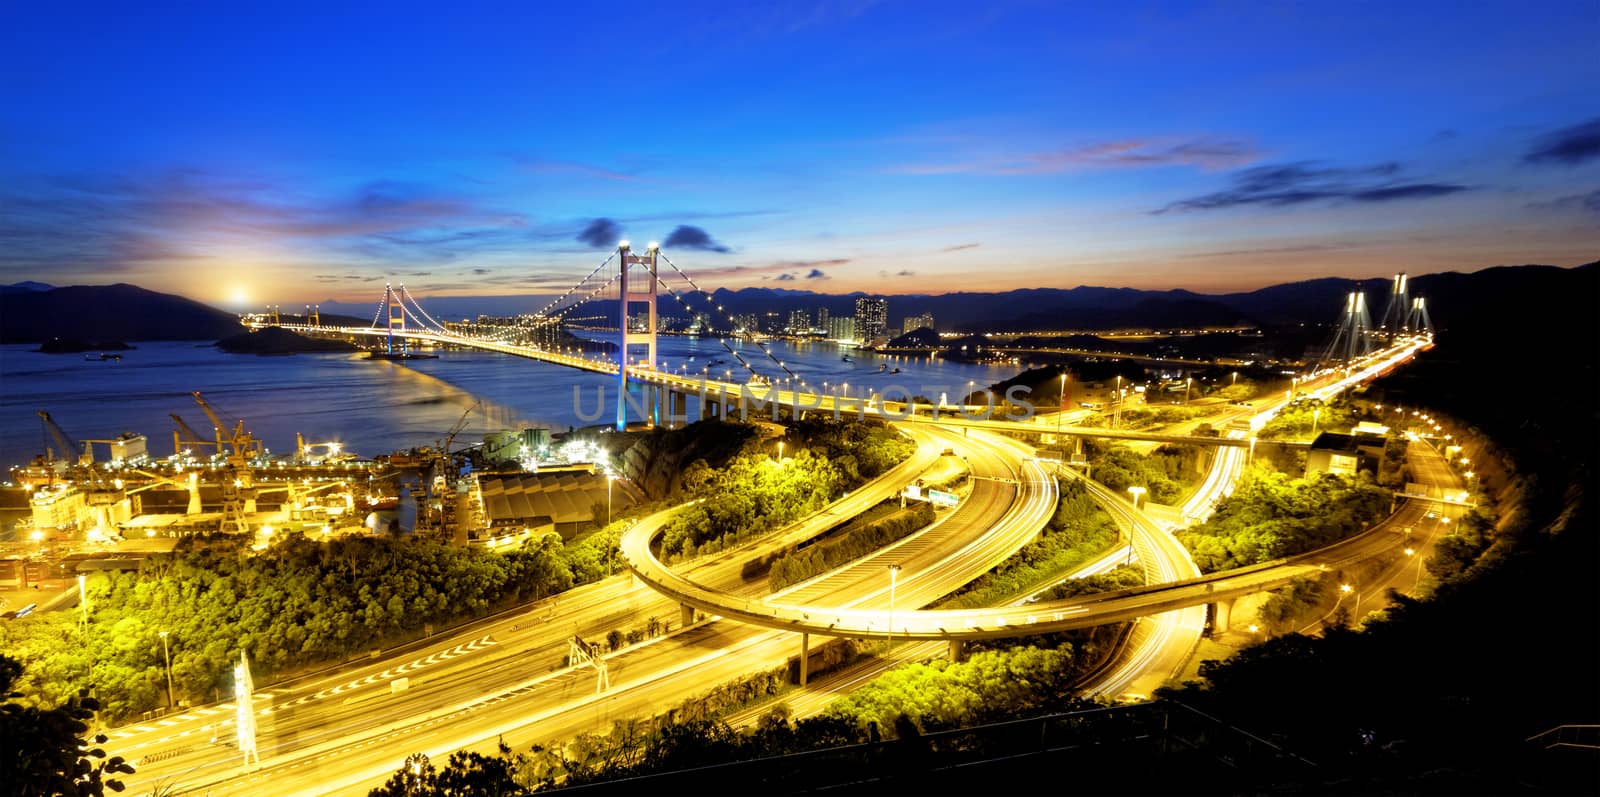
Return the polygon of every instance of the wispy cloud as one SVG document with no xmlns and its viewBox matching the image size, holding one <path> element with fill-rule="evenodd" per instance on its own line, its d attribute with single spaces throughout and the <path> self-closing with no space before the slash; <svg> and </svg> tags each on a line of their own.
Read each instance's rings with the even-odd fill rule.
<svg viewBox="0 0 1600 797">
<path fill-rule="evenodd" d="M 449 260 L 457 253 L 524 237 L 529 233 L 524 215 L 480 206 L 476 201 L 424 184 L 372 181 L 344 193 L 312 198 L 267 180 L 249 179 L 191 169 L 173 169 L 153 175 L 56 175 L 17 178 L 0 189 L 0 270 L 110 273 L 140 265 L 218 257 L 270 247 L 308 246 L 336 252 L 353 252 L 393 260 Z"/>
<path fill-rule="evenodd" d="M 829 279 L 828 275 L 822 270 L 817 268 L 813 268 L 807 274 L 805 278 L 809 280 L 824 280 Z"/>
<path fill-rule="evenodd" d="M 1549 200 L 1529 203 L 1525 206 L 1531 209 L 1565 211 L 1580 210 L 1586 212 L 1600 214 L 1600 189 L 1585 193 L 1564 196 Z"/>
<path fill-rule="evenodd" d="M 526 171 L 543 174 L 562 174 L 614 181 L 636 181 L 641 179 L 638 175 L 618 171 L 595 165 L 568 161 L 539 159 L 517 156 L 512 156 L 518 165 Z"/>
<path fill-rule="evenodd" d="M 1310 160 L 1245 169 L 1232 175 L 1232 186 L 1224 190 L 1174 202 L 1150 212 L 1158 214 L 1174 211 L 1212 210 L 1246 206 L 1282 207 L 1315 202 L 1354 202 L 1367 203 L 1439 197 L 1471 190 L 1468 186 L 1450 183 L 1412 182 L 1401 179 L 1401 165 L 1392 162 L 1353 168 L 1323 167 Z"/>
<path fill-rule="evenodd" d="M 981 243 L 973 242 L 945 247 L 939 250 L 942 253 L 947 253 L 971 249 L 977 248 L 981 246 Z"/>
<path fill-rule="evenodd" d="M 1260 152 L 1254 145 L 1244 141 L 1221 139 L 1196 139 L 1181 141 L 1158 139 L 1128 139 L 1100 142 L 1048 151 L 1017 154 L 990 155 L 902 165 L 889 169 L 894 173 L 924 175 L 968 173 L 998 175 L 1036 175 L 1095 169 L 1138 168 L 1177 165 L 1214 169 L 1232 168 L 1259 160 Z"/>
<path fill-rule="evenodd" d="M 1600 117 L 1554 131 L 1540 137 L 1523 157 L 1524 162 L 1537 164 L 1556 163 L 1568 165 L 1575 165 L 1600 157 Z"/>
</svg>

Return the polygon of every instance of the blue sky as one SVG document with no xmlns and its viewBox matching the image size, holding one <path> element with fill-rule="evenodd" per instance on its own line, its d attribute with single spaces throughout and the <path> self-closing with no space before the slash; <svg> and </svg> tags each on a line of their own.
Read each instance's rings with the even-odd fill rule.
<svg viewBox="0 0 1600 797">
<path fill-rule="evenodd" d="M 416 295 L 549 294 L 581 279 L 620 238 L 663 241 L 670 256 L 709 287 L 765 286 L 892 293 L 1095 285 L 1227 291 L 1326 275 L 1361 277 L 1534 262 L 1575 265 L 1600 253 L 1600 15 L 1594 3 L 695 3 L 363 5 L 324 3 L 223 12 L 202 5 L 9 4 L 0 9 L 0 284 L 31 278 L 60 285 L 130 282 L 231 307 L 324 300 L 375 301 L 385 281 L 406 282 Z"/>
</svg>

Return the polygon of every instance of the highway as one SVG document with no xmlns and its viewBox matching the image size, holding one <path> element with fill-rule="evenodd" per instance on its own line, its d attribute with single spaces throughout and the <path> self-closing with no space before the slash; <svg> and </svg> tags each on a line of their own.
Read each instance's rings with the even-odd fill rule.
<svg viewBox="0 0 1600 797">
<path fill-rule="evenodd" d="M 422 749 L 439 758 L 458 748 L 491 751 L 497 735 L 520 747 L 606 727 L 613 718 L 648 716 L 690 695 L 754 669 L 779 663 L 797 651 L 796 636 L 716 621 L 679 630 L 677 605 L 623 576 L 576 589 L 523 611 L 491 620 L 369 663 L 264 689 L 259 724 L 263 764 L 243 778 L 231 740 L 230 705 L 209 706 L 142 725 L 113 729 L 107 749 L 140 763 L 128 785 L 137 793 L 160 783 L 216 794 L 362 793 L 394 771 L 406 753 Z M 782 534 L 785 544 L 854 514 L 895 492 L 929 465 L 929 453 L 947 445 L 967 454 L 978 478 L 964 507 L 948 515 L 922 551 L 907 546 L 901 553 L 895 623 L 897 638 L 917 636 L 898 604 L 922 605 L 1009 555 L 1029 538 L 1027 530 L 1053 503 L 1053 483 L 1036 463 L 1020 463 L 1027 447 L 971 429 L 966 437 L 920 422 L 899 425 L 918 440 L 919 458 L 852 496 Z M 1266 581 L 1249 584 L 1196 583 L 1079 603 L 1065 611 L 1097 618 L 1091 624 L 1199 604 Z M 858 579 L 843 578 L 815 599 L 860 620 L 861 637 L 873 638 L 888 628 L 886 561 L 858 567 Z M 675 633 L 606 655 L 613 688 L 596 697 L 593 670 L 558 667 L 574 632 L 592 640 L 610 630 L 641 628 L 651 616 L 668 623 Z M 743 548 L 685 568 L 692 583 L 750 594 L 737 575 L 752 551 Z M 978 632 L 1007 635 L 1015 630 L 983 627 Z M 769 600 L 759 601 L 776 614 L 783 607 Z"/>
<path fill-rule="evenodd" d="M 596 678 L 592 670 L 556 669 L 574 629 L 591 639 L 609 629 L 638 627 L 651 615 L 677 626 L 677 606 L 625 578 L 612 578 L 540 603 L 527 613 L 481 625 L 429 648 L 410 662 L 385 661 L 334 676 L 275 687 L 270 690 L 274 705 L 259 721 L 263 767 L 241 778 L 238 754 L 225 745 L 210 744 L 206 723 L 215 723 L 225 741 L 231 739 L 230 705 L 208 707 L 169 719 L 171 724 L 117 730 L 108 749 L 142 762 L 129 787 L 139 791 L 161 781 L 214 794 L 362 792 L 393 771 L 407 752 L 420 749 L 441 756 L 462 746 L 491 751 L 496 737 L 544 742 L 606 727 L 612 718 L 650 715 L 677 701 L 749 671 L 778 664 L 798 651 L 797 637 L 726 623 L 707 623 L 607 655 L 612 687 L 600 700 L 590 694 Z M 953 448 L 966 454 L 981 476 L 998 476 L 982 469 L 1007 462 L 1016 448 L 919 425 L 907 433 L 938 437 L 923 449 Z M 958 525 L 952 512 L 940 526 L 979 534 L 1025 521 L 1007 499 L 976 508 Z M 699 563 L 688 571 L 705 582 L 736 589 L 748 549 Z M 885 571 L 828 598 L 840 602 L 884 600 Z M 907 562 L 908 601 L 941 587 L 940 577 L 910 578 L 917 562 Z M 1016 488 L 1007 482 L 981 478 L 975 486 L 1006 493 Z M 390 694 L 390 681 L 399 675 L 411 678 L 408 689 Z M 842 518 L 861 511 L 856 507 L 832 507 Z M 940 551 L 934 547 L 924 557 L 937 563 Z M 859 489 L 849 498 L 869 502 Z M 952 533 L 947 548 L 964 541 Z M 891 496 L 903 483 L 883 487 Z M 1007 512 L 1016 520 L 1001 523 Z"/>
</svg>

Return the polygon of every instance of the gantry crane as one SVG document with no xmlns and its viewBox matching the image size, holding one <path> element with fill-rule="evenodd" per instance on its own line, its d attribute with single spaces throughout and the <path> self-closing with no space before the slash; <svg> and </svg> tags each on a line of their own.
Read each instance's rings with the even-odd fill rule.
<svg viewBox="0 0 1600 797">
<path fill-rule="evenodd" d="M 214 425 L 220 448 L 223 440 L 227 441 L 229 448 L 221 486 L 223 503 L 220 530 L 226 533 L 247 533 L 249 529 L 247 517 L 256 510 L 255 503 L 257 492 L 254 485 L 251 459 L 261 453 L 261 444 L 244 427 L 242 418 L 230 430 L 197 390 L 191 394 Z"/>
</svg>

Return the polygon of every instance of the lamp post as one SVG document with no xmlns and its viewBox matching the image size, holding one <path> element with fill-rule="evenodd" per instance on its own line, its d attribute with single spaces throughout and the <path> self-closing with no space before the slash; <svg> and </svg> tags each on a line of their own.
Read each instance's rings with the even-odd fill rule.
<svg viewBox="0 0 1600 797">
<path fill-rule="evenodd" d="M 1359 591 L 1354 588 L 1349 584 L 1341 584 L 1340 589 L 1343 594 L 1355 593 L 1355 606 L 1352 615 L 1352 624 L 1359 619 L 1359 606 L 1360 596 Z"/>
<path fill-rule="evenodd" d="M 1186 376 L 1185 402 L 1186 406 L 1190 401 L 1190 389 L 1192 385 L 1192 376 Z"/>
<path fill-rule="evenodd" d="M 1133 497 L 1133 504 L 1136 511 L 1139 507 L 1139 498 L 1148 490 L 1142 486 L 1129 486 L 1127 489 Z"/>
<path fill-rule="evenodd" d="M 893 626 L 895 595 L 897 575 L 900 569 L 900 565 L 891 563 L 888 567 L 891 579 L 890 602 L 887 634 L 889 647 L 892 653 L 893 641 Z"/>
<path fill-rule="evenodd" d="M 86 576 L 81 573 L 77 575 L 77 580 L 80 596 L 80 617 L 84 632 L 87 633 L 88 621 L 88 604 L 86 594 Z"/>
<path fill-rule="evenodd" d="M 1313 423 L 1311 429 L 1311 436 L 1313 440 L 1315 440 L 1320 412 L 1320 408 L 1313 408 Z"/>
<path fill-rule="evenodd" d="M 1060 376 L 1060 383 L 1058 401 L 1058 411 L 1056 414 L 1056 444 L 1061 447 L 1063 460 L 1065 459 L 1065 446 L 1061 436 L 1061 427 L 1062 417 L 1067 410 L 1067 406 L 1065 388 L 1066 372 L 1064 368 Z"/>
<path fill-rule="evenodd" d="M 1116 394 L 1114 398 L 1112 428 L 1118 428 L 1120 420 L 1120 408 L 1123 398 L 1122 390 L 1120 386 L 1122 379 L 1119 373 L 1116 377 Z"/>
<path fill-rule="evenodd" d="M 172 678 L 168 642 L 169 632 L 161 629 L 158 633 L 162 642 L 166 673 L 168 704 L 169 709 L 173 708 L 175 701 Z"/>
<path fill-rule="evenodd" d="M 612 516 L 612 485 L 615 477 L 613 472 L 608 467 L 606 471 L 607 485 L 607 525 L 611 524 Z"/>
<path fill-rule="evenodd" d="M 780 440 L 777 445 L 778 455 L 778 462 L 781 466 L 783 459 L 784 441 Z"/>
</svg>

